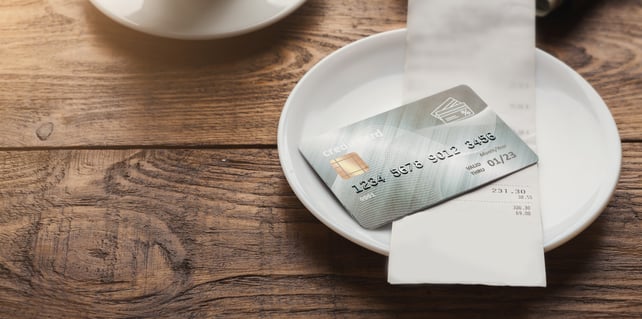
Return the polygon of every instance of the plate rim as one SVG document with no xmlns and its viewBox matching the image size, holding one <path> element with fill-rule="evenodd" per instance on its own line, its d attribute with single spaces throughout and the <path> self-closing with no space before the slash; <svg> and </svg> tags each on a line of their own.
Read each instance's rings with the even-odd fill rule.
<svg viewBox="0 0 642 319">
<path fill-rule="evenodd" d="M 574 78 L 575 83 L 581 84 L 579 86 L 582 91 L 593 104 L 598 104 L 592 110 L 599 113 L 598 116 L 600 127 L 607 137 L 606 141 L 611 142 L 610 136 L 615 143 L 606 143 L 610 150 L 612 164 L 616 173 L 609 177 L 605 187 L 600 190 L 608 190 L 608 195 L 603 197 L 601 201 L 593 202 L 591 206 L 593 212 L 589 214 L 585 214 L 563 232 L 554 237 L 548 245 L 545 245 L 545 251 L 550 251 L 564 244 L 574 238 L 581 233 L 593 223 L 602 213 L 606 208 L 614 195 L 621 175 L 622 157 L 622 151 L 621 140 L 617 126 L 608 106 L 590 83 L 577 72 L 565 63 L 543 50 L 537 49 L 543 59 L 547 59 L 551 64 L 555 64 L 557 68 L 563 69 L 567 73 Z"/>
<path fill-rule="evenodd" d="M 334 51 L 322 59 L 306 72 L 290 93 L 283 107 L 278 125 L 277 136 L 277 146 L 280 163 L 287 181 L 294 193 L 307 210 L 326 226 L 341 236 L 358 245 L 374 252 L 384 255 L 388 255 L 390 249 L 356 236 L 334 224 L 322 214 L 314 210 L 309 198 L 305 195 L 300 183 L 296 178 L 292 163 L 292 157 L 286 146 L 289 138 L 285 131 L 286 123 L 293 98 L 301 88 L 301 83 L 305 83 L 309 77 L 331 60 L 335 59 L 346 51 L 350 51 L 352 47 L 376 41 L 380 38 L 395 37 L 406 32 L 406 28 L 402 28 L 374 34 L 352 42 Z M 621 171 L 621 141 L 617 127 L 608 107 L 592 86 L 580 75 L 574 70 L 563 62 L 546 52 L 536 47 L 536 54 L 547 60 L 571 75 L 582 91 L 591 100 L 598 104 L 592 108 L 599 113 L 599 126 L 612 138 L 618 142 L 610 148 L 616 150 L 610 160 L 618 171 L 608 181 L 607 187 L 599 189 L 608 189 L 608 196 L 590 206 L 595 210 L 589 214 L 584 214 L 565 231 L 551 239 L 550 243 L 545 243 L 544 250 L 550 251 L 560 246 L 575 237 L 593 223 L 606 207 L 614 195 Z"/>
<path fill-rule="evenodd" d="M 121 16 L 108 9 L 105 3 L 113 3 L 109 0 L 89 0 L 96 9 L 109 18 L 126 27 L 143 33 L 159 37 L 180 40 L 212 40 L 233 37 L 245 34 L 264 28 L 281 20 L 295 11 L 304 4 L 308 0 L 298 0 L 294 3 L 278 13 L 266 19 L 247 27 L 225 32 L 188 34 L 167 32 L 161 31 L 155 28 L 151 28 L 144 25 L 137 24 L 132 21 Z"/>
</svg>

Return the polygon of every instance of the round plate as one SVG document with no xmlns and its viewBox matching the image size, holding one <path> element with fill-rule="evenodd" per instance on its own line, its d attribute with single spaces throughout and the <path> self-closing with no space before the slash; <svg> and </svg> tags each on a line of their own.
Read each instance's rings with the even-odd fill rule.
<svg viewBox="0 0 642 319">
<path fill-rule="evenodd" d="M 188 39 L 192 40 L 221 38 L 234 36 L 253 31 L 271 24 L 281 19 L 302 5 L 306 0 L 90 0 L 99 10 L 112 19 L 130 28 L 153 35 L 178 39 Z"/>
<path fill-rule="evenodd" d="M 375 230 L 366 230 L 357 224 L 308 165 L 297 149 L 301 136 L 314 135 L 343 126 L 400 105 L 405 54 L 405 30 L 401 29 L 371 36 L 348 45 L 325 58 L 310 70 L 300 81 L 291 93 L 282 112 L 278 130 L 278 147 L 280 159 L 287 180 L 302 203 L 322 222 L 336 232 L 357 244 L 381 254 L 387 254 L 389 250 L 390 226 Z M 537 132 L 542 216 L 545 250 L 549 251 L 571 239 L 592 223 L 606 206 L 613 193 L 619 176 L 621 161 L 621 148 L 619 135 L 614 121 L 606 105 L 590 85 L 568 66 L 543 51 L 537 50 L 536 63 Z"/>
</svg>

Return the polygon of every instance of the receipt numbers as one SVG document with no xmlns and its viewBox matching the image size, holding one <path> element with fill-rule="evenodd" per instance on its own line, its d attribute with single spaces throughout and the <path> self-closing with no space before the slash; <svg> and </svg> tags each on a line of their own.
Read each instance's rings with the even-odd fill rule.
<svg viewBox="0 0 642 319">
<path fill-rule="evenodd" d="M 520 185 L 499 185 L 496 187 L 489 188 L 490 195 L 502 198 L 504 202 L 512 205 L 512 210 L 515 216 L 531 216 L 533 211 L 532 202 L 535 199 L 528 186 Z"/>
</svg>

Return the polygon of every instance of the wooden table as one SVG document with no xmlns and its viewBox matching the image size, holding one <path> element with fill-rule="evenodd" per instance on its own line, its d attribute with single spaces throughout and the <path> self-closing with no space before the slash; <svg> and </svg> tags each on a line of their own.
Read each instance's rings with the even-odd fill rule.
<svg viewBox="0 0 642 319">
<path fill-rule="evenodd" d="M 219 317 L 317 318 L 336 317 L 388 318 L 393 317 L 442 318 L 482 317 L 593 318 L 642 318 L 642 49 L 642 0 L 574 2 L 537 23 L 538 47 L 558 57 L 582 74 L 605 99 L 618 125 L 623 143 L 623 170 L 614 197 L 599 219 L 577 238 L 547 254 L 548 289 L 471 286 L 389 286 L 386 281 L 386 258 L 349 242 L 320 223 L 302 205 L 288 186 L 279 164 L 276 143 L 277 122 L 287 96 L 304 73 L 329 53 L 365 36 L 405 26 L 406 0 L 310 0 L 288 18 L 262 31 L 226 40 L 189 42 L 156 38 L 127 29 L 104 17 L 86 0 L 3 0 L 0 9 L 0 318 L 196 318 Z"/>
</svg>

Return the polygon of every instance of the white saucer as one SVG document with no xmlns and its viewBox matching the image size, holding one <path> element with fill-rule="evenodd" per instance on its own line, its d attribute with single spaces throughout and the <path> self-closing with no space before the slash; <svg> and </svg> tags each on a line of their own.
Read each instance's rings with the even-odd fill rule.
<svg viewBox="0 0 642 319">
<path fill-rule="evenodd" d="M 308 210 L 331 229 L 350 240 L 366 248 L 385 255 L 389 251 L 390 228 L 386 227 L 372 231 L 360 227 L 349 215 L 308 165 L 297 149 L 301 137 L 321 133 L 401 105 L 402 80 L 404 65 L 405 29 L 375 35 L 350 44 L 328 56 L 311 69 L 300 81 L 291 93 L 282 112 L 278 130 L 278 147 L 281 164 L 290 186 Z M 614 121 L 606 105 L 590 85 L 569 67 L 545 52 L 537 50 L 537 134 L 541 187 L 542 213 L 545 249 L 549 251 L 571 239 L 592 223 L 606 206 L 618 182 L 621 163 L 621 148 L 619 135 Z"/>
<path fill-rule="evenodd" d="M 126 26 L 139 31 L 158 36 L 179 39 L 187 39 L 192 40 L 221 38 L 233 36 L 253 31 L 271 24 L 283 18 L 303 4 L 306 0 L 90 0 L 99 10 L 112 19 Z"/>
</svg>

